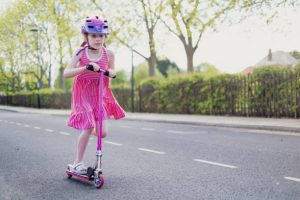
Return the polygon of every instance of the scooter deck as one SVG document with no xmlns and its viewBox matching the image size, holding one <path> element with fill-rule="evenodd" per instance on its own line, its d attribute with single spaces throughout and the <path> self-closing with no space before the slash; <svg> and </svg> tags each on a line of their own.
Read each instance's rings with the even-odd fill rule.
<svg viewBox="0 0 300 200">
<path fill-rule="evenodd" d="M 73 176 L 77 177 L 81 179 L 90 180 L 90 181 L 94 179 L 89 177 L 90 176 L 78 174 L 70 170 L 66 170 L 66 172 L 69 176 Z"/>
</svg>

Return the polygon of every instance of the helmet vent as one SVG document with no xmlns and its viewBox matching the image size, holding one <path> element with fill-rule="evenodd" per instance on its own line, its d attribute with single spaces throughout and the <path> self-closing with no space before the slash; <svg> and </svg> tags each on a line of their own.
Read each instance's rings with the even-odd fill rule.
<svg viewBox="0 0 300 200">
<path fill-rule="evenodd" d="M 88 28 L 94 28 L 94 26 L 89 25 Z"/>
</svg>

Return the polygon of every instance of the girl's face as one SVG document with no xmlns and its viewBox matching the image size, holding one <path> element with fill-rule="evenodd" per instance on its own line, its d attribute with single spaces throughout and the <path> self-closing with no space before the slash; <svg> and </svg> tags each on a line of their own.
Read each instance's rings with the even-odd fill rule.
<svg viewBox="0 0 300 200">
<path fill-rule="evenodd" d="M 107 34 L 88 34 L 87 38 L 88 36 L 89 45 L 94 48 L 97 49 L 98 49 L 103 46 L 105 41 L 106 35 Z"/>
</svg>

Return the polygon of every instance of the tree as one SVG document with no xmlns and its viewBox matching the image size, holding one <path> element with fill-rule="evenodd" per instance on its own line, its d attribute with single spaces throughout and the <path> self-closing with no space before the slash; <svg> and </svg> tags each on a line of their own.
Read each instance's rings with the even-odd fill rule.
<svg viewBox="0 0 300 200">
<path fill-rule="evenodd" d="M 213 65 L 208 63 L 203 63 L 199 64 L 196 68 L 195 66 L 195 71 L 198 72 L 200 72 L 204 77 L 209 78 L 216 75 L 220 74 L 219 70 Z"/>
<path fill-rule="evenodd" d="M 59 57 L 59 76 L 61 89 L 62 88 L 66 90 L 65 81 L 63 76 L 63 72 L 66 66 L 66 62 L 65 57 L 66 56 L 65 52 L 67 52 L 68 57 L 71 57 L 74 50 L 71 43 L 71 38 L 76 36 L 79 31 L 74 28 L 76 26 L 72 22 L 74 14 L 79 12 L 79 10 L 81 7 L 81 2 L 76 0 L 76 1 L 73 0 L 61 1 L 52 0 L 48 2 L 50 8 L 45 12 L 48 12 L 50 17 L 49 20 L 52 24 L 52 27 L 54 24 L 55 29 L 54 33 L 57 37 L 56 36 L 58 46 L 57 49 Z M 79 20 L 79 16 L 77 16 L 75 20 Z"/>
<path fill-rule="evenodd" d="M 117 78 L 115 79 L 111 79 L 111 83 L 112 87 L 114 85 L 129 85 L 129 81 L 126 73 L 125 70 L 121 70 L 117 71 Z"/>
<path fill-rule="evenodd" d="M 146 79 L 148 77 L 147 68 L 147 64 L 145 63 L 141 63 L 143 64 L 138 65 L 135 70 L 134 77 L 135 86 L 138 86 L 142 80 Z"/>
<path fill-rule="evenodd" d="M 147 71 L 147 63 L 144 62 L 144 63 L 139 64 L 136 68 L 135 70 L 134 77 L 135 86 L 137 87 L 141 82 L 142 81 L 149 77 Z M 163 77 L 163 76 L 156 68 L 156 77 Z"/>
<path fill-rule="evenodd" d="M 300 62 L 300 52 L 295 50 L 291 52 L 288 53 Z"/>
<path fill-rule="evenodd" d="M 2 48 L 0 55 L 4 61 L 0 67 L 1 71 L 1 75 L 8 81 L 11 87 L 13 94 L 16 90 L 20 91 L 22 87 L 22 77 L 26 69 L 26 64 L 24 64 L 24 60 L 28 57 L 28 49 L 26 47 L 28 40 L 28 36 L 24 33 L 25 29 L 23 25 L 19 23 L 19 19 L 24 17 L 25 14 L 28 10 L 24 3 L 13 3 L 10 8 L 5 11 L 1 16 L 0 23 L 0 44 Z"/>
<path fill-rule="evenodd" d="M 229 0 L 216 1 L 212 0 L 205 0 L 200 2 L 200 0 L 193 1 L 191 0 L 187 1 L 179 0 L 169 0 L 166 6 L 170 7 L 169 8 L 169 12 L 163 21 L 163 22 L 170 32 L 177 36 L 183 45 L 186 53 L 187 63 L 187 72 L 193 72 L 194 70 L 193 58 L 194 54 L 197 49 L 204 32 L 210 27 L 214 26 L 217 20 L 224 16 L 228 12 L 233 9 L 236 5 L 236 0 Z M 172 24 L 171 26 L 168 22 L 169 17 L 171 18 Z"/>
<path fill-rule="evenodd" d="M 177 67 L 176 63 L 170 61 L 169 59 L 165 58 L 163 59 L 161 59 L 157 61 L 157 68 L 163 76 L 167 78 L 168 76 L 168 72 L 170 73 L 174 73 L 172 72 L 174 71 L 178 73 L 180 70 L 178 66 Z M 175 70 L 172 70 L 173 69 Z"/>
<path fill-rule="evenodd" d="M 96 1 L 92 0 L 93 3 L 96 4 L 99 10 L 103 10 L 105 16 L 109 16 L 109 17 L 114 23 L 112 30 L 111 36 L 123 45 L 127 47 L 137 54 L 142 57 L 147 61 L 148 65 L 148 76 L 155 76 L 155 69 L 157 61 L 157 55 L 155 37 L 155 33 L 157 25 L 163 10 L 162 4 L 163 0 L 155 0 L 151 1 L 141 0 L 135 0 L 128 2 L 121 2 L 123 1 L 115 2 L 109 2 L 112 6 L 114 10 L 114 13 L 105 13 L 105 9 L 102 8 Z M 148 42 L 148 48 L 146 51 L 138 49 L 138 43 Z M 143 34 L 146 32 L 147 33 L 147 37 Z"/>
</svg>

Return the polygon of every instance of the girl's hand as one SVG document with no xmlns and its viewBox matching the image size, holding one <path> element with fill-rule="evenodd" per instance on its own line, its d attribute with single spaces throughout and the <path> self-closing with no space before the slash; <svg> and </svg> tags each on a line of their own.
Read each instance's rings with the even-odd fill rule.
<svg viewBox="0 0 300 200">
<path fill-rule="evenodd" d="M 114 70 L 110 68 L 106 71 L 109 71 L 109 77 L 113 77 L 117 75 L 116 74 L 115 70 Z"/>
<path fill-rule="evenodd" d="M 98 64 L 94 63 L 90 63 L 88 64 L 93 65 L 93 68 L 94 72 L 98 72 L 100 70 L 100 66 Z"/>
</svg>

